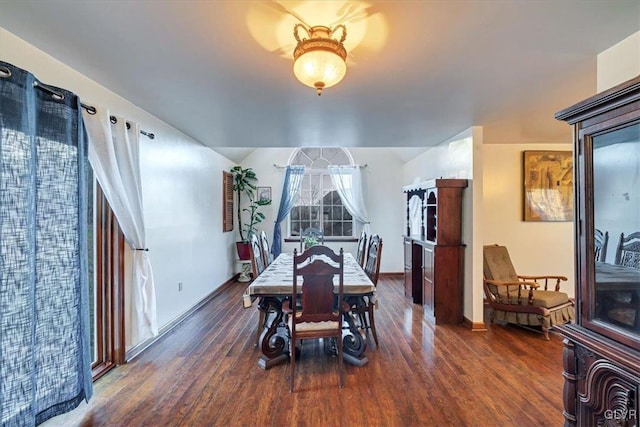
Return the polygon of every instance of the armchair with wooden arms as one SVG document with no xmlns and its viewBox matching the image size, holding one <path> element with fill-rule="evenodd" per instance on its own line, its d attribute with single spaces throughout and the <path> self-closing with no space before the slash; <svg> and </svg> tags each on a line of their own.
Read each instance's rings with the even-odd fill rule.
<svg viewBox="0 0 640 427">
<path fill-rule="evenodd" d="M 345 298 L 351 308 L 351 313 L 355 315 L 359 320 L 361 328 L 366 331 L 370 329 L 376 346 L 379 346 L 375 322 L 374 311 L 376 307 L 376 302 L 369 296 L 353 296 Z M 367 255 L 362 268 L 376 288 L 379 277 L 383 242 L 379 235 L 375 234 L 369 237 L 366 251 Z"/>
<path fill-rule="evenodd" d="M 595 229 L 594 243 L 595 261 L 602 262 L 606 262 L 606 258 L 607 250 L 609 235 L 605 230 L 604 234 L 600 229 Z"/>
<path fill-rule="evenodd" d="M 366 258 L 367 238 L 367 234 L 363 229 L 360 236 L 358 241 L 357 250 L 355 258 L 358 263 L 361 267 L 364 267 Z"/>
<path fill-rule="evenodd" d="M 266 265 L 264 259 L 262 247 L 260 240 L 256 234 L 252 234 L 250 242 L 250 259 L 253 279 L 255 279 L 266 269 Z M 256 344 L 257 346 L 260 341 L 260 336 L 264 325 L 265 315 L 261 309 L 259 315 Z"/>
<path fill-rule="evenodd" d="M 283 310 L 287 313 L 290 338 L 290 391 L 293 392 L 295 371 L 296 357 L 295 345 L 297 340 L 323 338 L 332 338 L 336 339 L 339 376 L 339 388 L 344 386 L 344 372 L 342 326 L 344 313 L 348 310 L 348 306 L 344 306 L 343 298 L 344 294 L 344 258 L 342 248 L 337 255 L 329 247 L 318 245 L 308 249 L 301 254 L 294 250 L 293 265 L 293 281 L 291 299 L 283 304 Z M 298 288 L 298 276 L 302 277 L 301 289 Z M 337 278 L 337 293 L 334 284 L 334 277 Z"/>
<path fill-rule="evenodd" d="M 554 326 L 570 322 L 574 319 L 574 300 L 569 298 L 567 294 L 560 291 L 560 282 L 568 279 L 564 276 L 525 276 L 517 274 L 512 264 L 506 247 L 497 245 L 484 246 L 484 290 L 487 302 L 491 309 L 490 319 L 492 323 L 497 320 L 528 327 L 540 327 L 545 339 L 549 340 L 548 330 Z M 553 289 L 549 290 L 550 285 Z"/>
<path fill-rule="evenodd" d="M 270 250 L 268 239 L 266 232 L 264 230 L 260 232 L 260 236 L 259 238 L 262 251 L 263 262 L 265 266 L 265 268 L 273 261 L 273 257 Z"/>
</svg>

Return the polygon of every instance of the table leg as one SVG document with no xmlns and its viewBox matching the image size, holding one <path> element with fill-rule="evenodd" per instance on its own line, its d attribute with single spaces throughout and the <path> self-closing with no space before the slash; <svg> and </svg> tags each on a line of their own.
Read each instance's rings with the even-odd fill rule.
<svg viewBox="0 0 640 427">
<path fill-rule="evenodd" d="M 266 370 L 272 367 L 288 361 L 289 357 L 290 338 L 282 309 L 282 300 L 272 297 L 263 297 L 258 308 L 264 313 L 264 323 L 259 345 L 263 354 L 257 363 L 261 368 Z M 343 314 L 343 319 L 347 326 L 343 328 L 343 359 L 347 362 L 356 366 L 364 366 L 369 360 L 364 354 L 367 346 L 365 333 L 359 328 L 354 319 L 352 313 Z"/>
<path fill-rule="evenodd" d="M 269 297 L 263 297 L 258 308 L 264 313 L 264 324 L 259 344 L 263 354 L 259 360 L 258 365 L 265 370 L 289 360 L 288 348 L 289 340 L 287 327 L 284 321 L 284 314 L 282 310 L 282 301 L 277 298 Z"/>
<path fill-rule="evenodd" d="M 366 337 L 361 329 L 355 323 L 353 314 L 350 312 L 343 315 L 344 319 L 348 326 L 348 328 L 343 328 L 343 357 L 345 361 L 357 366 L 363 366 L 368 363 L 368 359 L 364 354 L 366 347 Z"/>
</svg>

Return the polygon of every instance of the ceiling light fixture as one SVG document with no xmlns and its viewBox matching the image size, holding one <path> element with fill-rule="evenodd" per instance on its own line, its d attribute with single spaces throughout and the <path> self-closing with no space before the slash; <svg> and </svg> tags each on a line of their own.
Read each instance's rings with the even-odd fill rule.
<svg viewBox="0 0 640 427">
<path fill-rule="evenodd" d="M 333 28 L 322 26 L 315 26 L 308 28 L 301 24 L 296 24 L 293 31 L 297 44 L 293 53 L 294 61 L 294 74 L 303 84 L 315 88 L 320 97 L 324 88 L 334 86 L 342 80 L 346 73 L 346 62 L 347 53 L 343 44 L 347 34 L 345 26 L 341 24 Z M 308 38 L 300 38 L 298 32 L 301 27 L 307 32 Z M 342 29 L 342 35 L 339 40 L 331 37 L 338 29 Z"/>
</svg>

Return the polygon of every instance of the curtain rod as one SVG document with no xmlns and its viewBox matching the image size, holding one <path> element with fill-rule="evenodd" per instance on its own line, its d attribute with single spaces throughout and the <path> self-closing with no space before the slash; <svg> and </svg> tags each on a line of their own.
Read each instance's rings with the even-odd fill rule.
<svg viewBox="0 0 640 427">
<path fill-rule="evenodd" d="M 56 91 L 44 84 L 34 81 L 34 86 L 43 90 L 51 94 L 53 98 L 60 101 L 64 99 L 64 94 Z M 85 109 L 88 113 L 92 115 L 96 114 L 96 107 L 81 103 L 81 107 Z M 142 130 L 140 130 L 140 133 L 150 138 L 151 139 L 155 139 L 155 134 Z M 110 120 L 113 124 L 117 123 L 117 118 L 114 116 L 110 116 Z M 127 121 L 126 125 L 128 130 L 130 129 L 130 125 Z"/>
<path fill-rule="evenodd" d="M 81 103 L 82 108 L 83 108 L 91 115 L 97 114 L 96 113 L 96 108 L 93 106 L 88 105 L 83 103 Z M 150 138 L 150 139 L 154 139 L 155 138 L 155 134 L 145 131 L 141 129 L 140 133 Z M 111 114 L 110 119 L 111 123 L 116 124 L 117 122 L 117 118 Z M 129 122 L 126 122 L 126 126 L 129 130 L 131 126 Z"/>
<path fill-rule="evenodd" d="M 361 168 L 365 168 L 369 165 L 367 164 L 363 164 L 365 165 L 330 165 L 333 166 L 347 168 L 357 168 L 355 167 Z M 282 166 L 275 164 L 273 164 L 274 167 L 278 169 L 284 169 L 288 166 Z"/>
</svg>

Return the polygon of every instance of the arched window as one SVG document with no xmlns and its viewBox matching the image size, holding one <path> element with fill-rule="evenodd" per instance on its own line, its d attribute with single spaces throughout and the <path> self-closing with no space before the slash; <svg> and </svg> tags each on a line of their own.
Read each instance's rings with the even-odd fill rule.
<svg viewBox="0 0 640 427">
<path fill-rule="evenodd" d="M 354 165 L 353 159 L 351 155 L 346 149 L 338 147 L 303 147 L 293 152 L 289 161 L 289 165 L 305 165 L 305 174 L 297 200 L 289 215 L 289 234 L 293 237 L 300 236 L 301 231 L 311 227 L 323 230 L 325 237 L 343 237 L 350 238 L 354 237 L 353 218 L 344 206 L 340 197 L 333 184 L 327 167 L 333 165 Z"/>
</svg>

